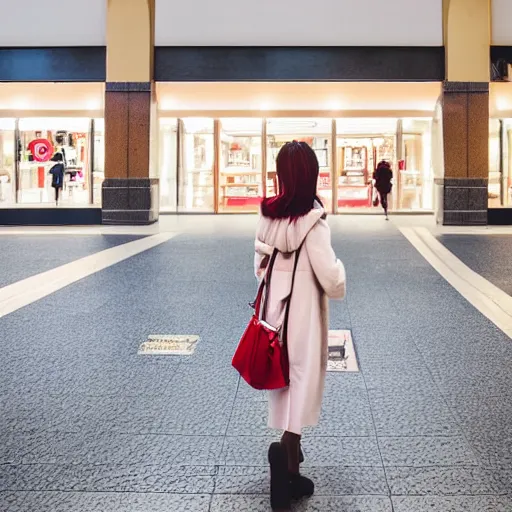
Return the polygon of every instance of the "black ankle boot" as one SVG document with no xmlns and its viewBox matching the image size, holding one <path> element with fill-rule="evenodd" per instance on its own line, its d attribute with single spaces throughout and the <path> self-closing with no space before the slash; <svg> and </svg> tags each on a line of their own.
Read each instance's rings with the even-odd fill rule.
<svg viewBox="0 0 512 512">
<path fill-rule="evenodd" d="M 304 455 L 301 447 L 298 449 L 300 450 L 299 457 L 299 462 L 301 465 L 304 461 Z"/>
<path fill-rule="evenodd" d="M 277 442 L 271 444 L 269 449 L 268 456 L 270 467 L 270 494 L 271 506 L 273 511 L 286 511 L 290 510 L 291 504 L 291 482 L 288 470 L 288 458 L 286 449 L 281 443 Z"/>
<path fill-rule="evenodd" d="M 291 498 L 294 500 L 299 500 L 303 498 L 308 498 L 314 494 L 314 485 L 313 481 L 299 474 L 294 474 L 290 473 L 289 478 L 290 478 Z"/>
</svg>

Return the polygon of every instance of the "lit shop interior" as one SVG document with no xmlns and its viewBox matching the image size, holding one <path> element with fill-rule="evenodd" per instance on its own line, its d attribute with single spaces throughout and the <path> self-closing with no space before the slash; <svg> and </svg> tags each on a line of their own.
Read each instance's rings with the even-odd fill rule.
<svg viewBox="0 0 512 512">
<path fill-rule="evenodd" d="M 81 207 L 101 204 L 101 189 L 104 176 L 104 122 L 102 108 L 104 89 L 103 84 L 0 84 L 0 207 L 22 206 L 54 206 L 54 192 L 51 186 L 52 178 L 49 172 L 54 163 L 51 159 L 55 153 L 62 153 L 65 164 L 65 175 L 60 201 L 60 205 Z"/>
<path fill-rule="evenodd" d="M 391 161 L 395 173 L 391 205 L 395 211 L 433 211 L 434 177 L 442 177 L 442 163 L 439 158 L 442 145 L 440 131 L 435 129 L 434 110 L 440 91 L 440 84 L 362 83 L 293 83 L 252 83 L 242 84 L 210 83 L 158 83 L 157 90 L 159 103 L 158 136 L 152 142 L 157 145 L 159 157 L 152 175 L 160 177 L 161 212 L 212 212 L 227 213 L 256 212 L 263 196 L 277 193 L 275 160 L 281 145 L 290 140 L 306 141 L 315 150 L 320 166 L 318 192 L 328 211 L 341 213 L 372 209 L 372 172 L 380 159 Z M 101 189 L 105 175 L 104 162 L 105 150 L 103 108 L 104 84 L 6 84 L 0 87 L 0 207 L 54 206 L 54 198 L 49 171 L 52 166 L 51 155 L 59 151 L 65 156 L 66 173 L 60 204 L 75 207 L 101 206 Z M 512 83 L 492 83 L 491 88 L 489 134 L 489 208 L 512 207 Z"/>
<path fill-rule="evenodd" d="M 491 102 L 490 106 L 491 118 L 489 122 L 489 169 L 488 202 L 489 208 L 512 208 L 512 83 L 491 83 Z"/>
<path fill-rule="evenodd" d="M 395 83 L 157 83 L 157 94 L 159 105 L 159 151 L 160 205 L 163 212 L 200 212 L 229 213 L 256 212 L 263 197 L 275 194 L 277 189 L 276 157 L 284 142 L 295 140 L 307 142 L 316 153 L 320 167 L 318 193 L 328 211 L 334 213 L 359 210 L 371 211 L 373 192 L 372 175 L 378 160 L 387 160 L 392 164 L 395 175 L 391 205 L 397 211 L 433 211 L 434 175 L 432 163 L 432 121 L 440 89 L 439 83 L 404 84 Z"/>
<path fill-rule="evenodd" d="M 318 193 L 328 211 L 337 212 L 345 209 L 372 208 L 372 173 L 379 160 L 389 160 L 395 169 L 395 189 L 392 200 L 394 207 L 401 210 L 433 210 L 433 175 L 431 163 L 431 118 L 406 119 L 386 118 L 219 118 L 181 118 L 160 118 L 160 167 L 161 209 L 170 211 L 205 212 L 256 212 L 263 196 L 275 195 L 277 189 L 276 168 L 276 157 L 284 142 L 295 140 L 307 142 L 316 153 L 320 167 Z"/>
</svg>

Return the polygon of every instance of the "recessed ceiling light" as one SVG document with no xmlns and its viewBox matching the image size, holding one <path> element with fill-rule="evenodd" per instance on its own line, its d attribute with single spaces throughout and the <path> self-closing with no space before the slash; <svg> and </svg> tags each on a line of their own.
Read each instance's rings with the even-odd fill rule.
<svg viewBox="0 0 512 512">
<path fill-rule="evenodd" d="M 342 109 L 342 105 L 340 101 L 334 100 L 327 102 L 327 109 L 330 110 L 337 111 L 335 110 L 340 110 Z"/>
</svg>

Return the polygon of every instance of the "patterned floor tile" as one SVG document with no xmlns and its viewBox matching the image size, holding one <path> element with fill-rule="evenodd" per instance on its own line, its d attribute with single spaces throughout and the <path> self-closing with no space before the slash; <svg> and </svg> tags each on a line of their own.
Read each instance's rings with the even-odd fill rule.
<svg viewBox="0 0 512 512">
<path fill-rule="evenodd" d="M 512 508 L 512 499 L 508 497 L 488 496 L 457 496 L 453 497 L 392 497 L 395 512 L 430 512 L 434 511 L 451 512 L 509 512 Z"/>
<path fill-rule="evenodd" d="M 397 496 L 406 495 L 431 495 L 435 496 L 466 495 L 499 495 L 506 494 L 507 490 L 503 481 L 495 472 L 477 467 L 464 468 L 428 467 L 417 468 L 407 467 L 386 467 L 385 471 L 392 494 Z"/>
<path fill-rule="evenodd" d="M 390 499 L 386 497 L 314 497 L 309 500 L 301 503 L 296 506 L 294 510 L 297 512 L 338 512 L 342 510 L 344 512 L 392 512 Z M 210 512 L 268 512 L 270 508 L 269 498 L 260 496 L 230 496 L 216 495 L 213 499 L 210 510 Z"/>
<path fill-rule="evenodd" d="M 413 466 L 417 467 L 426 466 L 473 466 L 478 464 L 478 461 L 468 442 L 462 437 L 379 437 L 379 445 L 385 466 Z"/>
</svg>

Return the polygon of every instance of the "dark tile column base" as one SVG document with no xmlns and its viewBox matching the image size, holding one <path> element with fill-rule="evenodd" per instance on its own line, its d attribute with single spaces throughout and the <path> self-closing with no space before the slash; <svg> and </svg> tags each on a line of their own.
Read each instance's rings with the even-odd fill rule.
<svg viewBox="0 0 512 512">
<path fill-rule="evenodd" d="M 159 180 L 154 178 L 111 178 L 104 180 L 102 188 L 102 223 L 113 225 L 147 225 L 158 221 L 159 215 Z"/>
<path fill-rule="evenodd" d="M 443 181 L 443 225 L 460 226 L 487 225 L 488 219 L 487 206 L 488 208 L 488 180 L 480 178 L 445 178 Z"/>
</svg>

